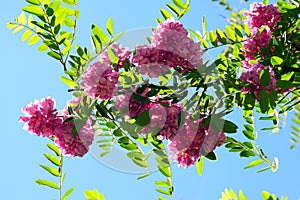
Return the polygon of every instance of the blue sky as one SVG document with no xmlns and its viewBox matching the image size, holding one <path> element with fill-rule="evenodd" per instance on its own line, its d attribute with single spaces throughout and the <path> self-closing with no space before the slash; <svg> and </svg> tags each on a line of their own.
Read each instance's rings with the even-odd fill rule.
<svg viewBox="0 0 300 200">
<path fill-rule="evenodd" d="M 6 28 L 6 23 L 19 15 L 22 8 L 27 3 L 15 0 L 6 2 L 0 9 L 1 35 L 0 39 L 2 46 L 0 52 L 2 69 L 1 86 L 1 125 L 2 143 L 0 147 L 2 153 L 0 169 L 0 193 L 1 199 L 18 199 L 33 200 L 58 198 L 58 194 L 48 188 L 37 186 L 34 180 L 38 178 L 45 178 L 49 176 L 37 165 L 47 163 L 42 154 L 48 150 L 45 145 L 47 140 L 29 134 L 22 129 L 22 124 L 17 122 L 18 118 L 21 114 L 21 107 L 36 99 L 52 96 L 56 99 L 58 108 L 62 108 L 71 96 L 66 92 L 67 88 L 58 78 L 63 73 L 60 65 L 45 55 L 37 52 L 36 47 L 28 47 L 27 44 L 21 42 L 21 34 L 13 35 Z M 180 169 L 173 165 L 175 192 L 174 200 L 214 200 L 219 198 L 224 188 L 243 189 L 250 199 L 260 199 L 261 190 L 267 190 L 278 195 L 287 195 L 292 200 L 300 198 L 299 182 L 300 154 L 300 147 L 293 150 L 289 150 L 290 143 L 289 138 L 291 113 L 289 113 L 286 126 L 279 134 L 271 135 L 267 132 L 259 132 L 259 138 L 258 143 L 270 157 L 279 157 L 279 171 L 275 173 L 269 172 L 257 174 L 255 169 L 244 170 L 243 167 L 252 159 L 240 159 L 236 153 L 228 153 L 226 149 L 220 147 L 217 151 L 219 158 L 218 162 L 206 162 L 203 176 L 199 178 L 194 167 L 187 169 Z M 65 159 L 65 169 L 67 173 L 65 188 L 75 186 L 75 191 L 70 199 L 78 200 L 84 198 L 83 193 L 84 189 L 92 189 L 96 188 L 105 195 L 107 200 L 129 199 L 133 200 L 144 199 L 148 200 L 156 199 L 157 195 L 153 182 L 161 178 L 160 173 L 155 173 L 144 180 L 136 181 L 137 174 L 121 173 L 105 166 L 90 155 L 86 155 L 83 159 Z M 103 27 L 108 17 L 113 16 L 116 31 L 156 26 L 155 18 L 160 15 L 159 11 L 168 1 L 155 0 L 147 1 L 129 0 L 125 1 L 121 0 L 102 1 L 92 0 L 79 1 L 79 8 L 81 12 L 77 35 L 77 44 L 90 47 L 89 41 L 90 27 L 93 22 Z M 208 0 L 192 0 L 191 9 L 187 16 L 182 21 L 186 27 L 201 30 L 201 19 L 204 14 L 207 18 L 208 29 L 221 28 L 227 23 L 220 15 L 226 15 L 223 8 Z M 237 124 L 242 125 L 241 114 L 237 111 L 228 117 Z M 248 3 L 243 5 L 248 8 Z M 263 126 L 258 122 L 258 127 Z M 238 134 L 242 134 L 240 129 Z"/>
</svg>

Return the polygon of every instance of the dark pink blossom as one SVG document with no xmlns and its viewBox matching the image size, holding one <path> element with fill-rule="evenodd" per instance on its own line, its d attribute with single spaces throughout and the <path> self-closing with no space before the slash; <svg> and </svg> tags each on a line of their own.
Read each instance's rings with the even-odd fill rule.
<svg viewBox="0 0 300 200">
<path fill-rule="evenodd" d="M 186 118 L 185 124 L 179 129 L 177 134 L 173 139 L 169 141 L 168 149 L 169 149 L 171 155 L 171 159 L 178 162 L 178 166 L 186 168 L 194 164 L 200 156 L 213 151 L 217 146 L 221 146 L 225 141 L 225 137 L 224 132 L 216 132 L 210 128 L 209 124 L 207 124 L 204 117 L 196 121 L 191 121 Z"/>
<path fill-rule="evenodd" d="M 22 110 L 25 115 L 26 116 L 21 116 L 19 120 L 20 122 L 24 122 L 24 127 L 23 125 L 24 130 L 28 130 L 30 133 L 35 134 L 38 136 L 46 137 L 50 137 L 53 136 L 53 131 L 55 128 L 60 122 L 60 121 L 57 117 L 57 113 L 55 107 L 55 101 L 52 97 L 48 97 L 40 100 L 41 101 L 35 100 L 35 102 L 34 103 L 30 103 L 30 104 L 22 108 Z"/>
<path fill-rule="evenodd" d="M 273 70 L 274 69 L 270 66 L 265 66 L 259 63 L 258 64 L 254 64 L 250 66 L 252 67 L 243 71 L 240 78 L 243 82 L 252 84 L 250 85 L 252 86 L 244 87 L 241 89 L 246 93 L 248 93 L 250 91 L 254 93 L 257 98 L 260 92 L 260 91 L 264 90 L 268 92 L 268 93 L 277 88 L 276 83 L 276 79 Z M 269 71 L 270 77 L 270 81 L 269 85 L 265 86 L 262 85 L 260 81 L 260 74 L 263 69 L 268 69 Z"/>
<path fill-rule="evenodd" d="M 278 10 L 276 6 L 271 4 L 269 5 L 265 5 L 259 2 L 255 2 L 250 5 L 250 10 L 245 12 L 245 16 L 246 16 L 245 22 L 250 28 L 253 37 L 257 33 L 257 29 L 258 31 L 262 26 L 266 26 L 269 27 L 270 31 L 272 32 L 276 29 L 277 25 L 278 22 L 281 21 L 281 14 Z"/>
<path fill-rule="evenodd" d="M 117 89 L 118 78 L 119 76 L 118 72 L 112 70 L 111 66 L 108 64 L 97 62 L 88 67 L 85 71 L 82 80 L 82 84 L 81 84 L 84 89 L 84 92 L 88 95 L 94 100 L 98 98 L 102 100 L 106 99 L 110 99 L 115 93 Z"/>
<path fill-rule="evenodd" d="M 76 127 L 79 125 L 74 122 L 75 121 L 64 122 L 64 119 L 65 120 L 69 117 L 67 108 L 64 108 L 63 110 L 59 112 L 59 116 L 61 117 L 61 125 L 57 126 L 54 132 L 55 138 L 54 142 L 60 149 L 63 155 L 73 157 L 77 156 L 81 157 L 85 155 L 88 151 L 89 147 L 92 143 L 94 139 L 94 132 L 95 132 L 92 126 L 92 119 L 89 117 L 87 118 L 85 123 L 83 127 Z M 74 137 L 73 133 L 73 129 L 79 128 L 78 132 Z"/>
<path fill-rule="evenodd" d="M 113 44 L 109 47 L 114 51 L 115 54 L 119 59 L 117 63 L 114 67 L 114 70 L 118 71 L 120 69 L 124 67 L 124 64 L 126 60 L 130 61 L 130 57 L 131 53 L 128 48 L 122 48 L 120 44 L 115 44 L 117 43 Z M 99 59 L 100 62 L 112 65 L 112 63 L 108 55 L 108 50 L 106 50 L 100 54 Z"/>
</svg>

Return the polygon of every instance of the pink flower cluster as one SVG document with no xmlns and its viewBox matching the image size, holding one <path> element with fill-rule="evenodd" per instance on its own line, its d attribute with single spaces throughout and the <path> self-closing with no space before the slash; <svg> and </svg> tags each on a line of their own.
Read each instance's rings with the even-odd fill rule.
<svg viewBox="0 0 300 200">
<path fill-rule="evenodd" d="M 89 117 L 85 123 L 76 136 L 73 136 L 73 129 L 76 128 L 76 124 L 72 121 L 68 122 L 64 120 L 69 119 L 67 107 L 61 111 L 57 112 L 55 108 L 55 100 L 51 97 L 45 98 L 30 104 L 22 108 L 22 110 L 25 116 L 21 116 L 19 121 L 24 123 L 24 129 L 29 131 L 30 133 L 35 134 L 39 136 L 51 138 L 53 137 L 55 138 L 54 142 L 60 149 L 63 155 L 66 155 L 71 157 L 78 156 L 82 157 L 88 152 L 88 148 L 93 141 L 94 137 L 94 130 L 92 127 L 92 122 Z M 69 103 L 70 107 L 72 102 L 74 103 L 74 100 Z M 79 100 L 75 100 L 78 102 Z"/>
<path fill-rule="evenodd" d="M 261 50 L 263 48 L 269 49 L 269 43 L 272 39 L 272 35 L 277 26 L 277 24 L 281 19 L 281 15 L 277 9 L 274 5 L 263 5 L 265 4 L 255 2 L 250 5 L 250 10 L 245 12 L 246 17 L 245 22 L 249 27 L 251 32 L 250 36 L 243 44 L 245 50 L 243 53 L 245 57 L 245 60 L 241 62 L 242 67 L 246 68 L 241 75 L 241 80 L 247 83 L 252 84 L 252 87 L 243 87 L 243 90 L 246 94 L 250 91 L 254 93 L 257 98 L 260 90 L 265 90 L 269 92 L 274 89 L 276 89 L 276 81 L 273 70 L 272 66 L 265 66 L 261 64 L 250 64 L 250 61 L 255 59 L 256 54 L 261 54 L 262 58 L 267 55 L 262 55 Z M 264 69 L 269 69 L 270 77 L 270 84 L 267 86 L 262 86 L 260 82 L 260 72 Z M 260 32 L 258 31 L 265 26 L 265 29 Z M 270 54 L 272 52 L 272 48 L 269 51 Z"/>
<path fill-rule="evenodd" d="M 109 64 L 97 62 L 88 67 L 85 71 L 82 80 L 82 84 L 81 84 L 84 89 L 84 92 L 88 95 L 93 99 L 95 100 L 98 98 L 102 100 L 106 99 L 110 99 L 115 93 L 117 88 L 118 79 L 119 75 L 118 72 L 114 71 Z"/>
<path fill-rule="evenodd" d="M 153 33 L 152 40 L 150 45 L 138 46 L 136 53 L 133 57 L 132 62 L 137 64 L 142 74 L 147 74 L 151 77 L 158 77 L 161 72 L 168 68 L 176 68 L 183 72 L 189 71 L 194 69 L 202 64 L 202 57 L 203 53 L 201 49 L 199 44 L 194 42 L 191 38 L 188 37 L 188 33 L 181 23 L 170 18 L 164 22 L 159 24 L 157 28 Z"/>
<path fill-rule="evenodd" d="M 177 133 L 173 139 L 169 140 L 169 146 L 168 146 L 172 159 L 177 161 L 179 166 L 186 168 L 194 164 L 200 156 L 208 153 L 213 151 L 217 146 L 223 145 L 226 139 L 223 131 L 219 132 L 216 132 L 210 128 L 209 124 L 205 120 L 205 118 L 201 118 L 196 121 L 192 121 L 186 118 L 184 125 L 179 129 Z"/>
<path fill-rule="evenodd" d="M 253 92 L 256 97 L 258 97 L 260 91 L 264 90 L 268 92 L 270 92 L 275 89 L 276 89 L 276 79 L 272 68 L 269 65 L 268 67 L 258 63 L 259 64 L 253 64 L 251 67 L 251 68 L 244 70 L 240 78 L 244 82 L 252 84 L 252 86 L 250 87 L 243 87 L 242 90 L 243 91 L 246 93 L 250 92 L 249 91 Z M 263 86 L 260 82 L 260 74 L 263 69 L 268 69 L 269 71 L 270 77 L 270 81 L 269 85 L 265 86 Z"/>
<path fill-rule="evenodd" d="M 142 113 L 148 110 L 150 111 L 150 123 L 143 128 L 140 132 L 142 134 L 146 134 L 150 133 L 154 135 L 158 134 L 161 140 L 165 139 L 169 141 L 169 150 L 171 154 L 172 160 L 177 161 L 179 166 L 187 168 L 195 163 L 200 156 L 213 151 L 217 146 L 221 146 L 225 141 L 225 136 L 223 131 L 218 133 L 210 129 L 209 124 L 202 118 L 196 121 L 191 121 L 188 113 L 184 112 L 181 106 L 177 103 L 171 103 L 170 101 L 162 100 L 158 97 L 149 97 L 149 102 L 140 102 L 134 99 L 133 94 L 131 95 L 127 92 L 117 97 L 117 105 L 121 105 L 117 109 L 121 110 L 127 107 L 127 113 L 125 118 L 127 119 L 139 116 Z M 140 96 L 146 97 L 146 93 L 150 90 L 147 88 Z"/>
<path fill-rule="evenodd" d="M 110 47 L 114 52 L 117 57 L 119 58 L 118 63 L 114 66 L 114 70 L 117 71 L 125 66 L 124 65 L 124 64 L 126 60 L 130 61 L 130 57 L 131 53 L 128 48 L 122 48 L 120 44 L 115 44 L 117 43 L 113 44 Z M 108 55 L 108 50 L 105 50 L 105 51 L 101 53 L 99 57 L 99 61 L 102 63 L 104 63 L 112 65 L 112 63 Z"/>
<path fill-rule="evenodd" d="M 258 29 L 265 25 L 265 26 L 269 27 L 270 31 L 272 32 L 276 29 L 277 25 L 278 22 L 281 21 L 281 15 L 276 6 L 272 5 L 273 4 L 268 5 L 264 5 L 264 4 L 259 2 L 255 2 L 250 5 L 250 10 L 244 13 L 246 17 L 245 22 L 249 27 L 251 31 L 252 35 L 254 35 L 257 33 L 257 29 Z"/>
</svg>

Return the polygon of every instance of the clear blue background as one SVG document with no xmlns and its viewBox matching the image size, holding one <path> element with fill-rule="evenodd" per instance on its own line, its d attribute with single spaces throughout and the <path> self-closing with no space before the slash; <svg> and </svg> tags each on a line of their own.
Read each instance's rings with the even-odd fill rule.
<svg viewBox="0 0 300 200">
<path fill-rule="evenodd" d="M 58 199 L 58 194 L 49 188 L 39 186 L 33 181 L 38 178 L 48 178 L 47 174 L 37 164 L 48 162 L 41 154 L 47 151 L 46 144 L 47 140 L 29 134 L 21 129 L 23 124 L 16 122 L 21 114 L 21 107 L 36 99 L 52 96 L 56 99 L 58 109 L 62 108 L 71 96 L 66 92 L 67 88 L 60 82 L 58 77 L 63 73 L 60 65 L 45 55 L 37 52 L 36 47 L 28 47 L 27 44 L 21 42 L 21 34 L 12 35 L 6 28 L 6 22 L 10 21 L 20 14 L 22 7 L 27 4 L 22 1 L 12 0 L 1 4 L 0 11 L 1 76 L 0 80 L 1 86 L 0 122 L 1 130 L 0 193 L 0 199 L 23 200 Z M 213 200 L 218 199 L 225 188 L 232 188 L 236 190 L 243 189 L 250 199 L 261 199 L 260 191 L 265 190 L 281 195 L 287 195 L 292 200 L 300 198 L 299 181 L 299 174 L 300 164 L 299 160 L 300 146 L 294 150 L 289 150 L 290 143 L 289 138 L 292 113 L 289 113 L 286 127 L 279 134 L 271 135 L 267 132 L 259 132 L 258 145 L 262 147 L 270 158 L 279 157 L 280 170 L 275 173 L 269 171 L 257 175 L 255 169 L 243 170 L 243 167 L 252 159 L 240 159 L 236 153 L 228 153 L 226 149 L 220 147 L 217 151 L 220 159 L 216 162 L 206 162 L 203 176 L 199 178 L 194 167 L 187 169 L 180 169 L 173 165 L 175 192 L 174 200 Z M 158 195 L 155 191 L 153 182 L 161 178 L 160 174 L 156 172 L 149 177 L 140 181 L 136 181 L 137 174 L 121 173 L 104 166 L 90 155 L 86 155 L 83 159 L 66 159 L 64 168 L 67 172 L 65 188 L 74 186 L 76 190 L 70 199 L 79 200 L 84 199 L 83 190 L 96 188 L 103 192 L 107 200 L 129 199 L 134 200 L 144 199 L 149 200 L 156 199 Z M 89 40 L 91 23 L 95 23 L 103 27 L 108 17 L 113 15 L 116 31 L 127 30 L 138 28 L 156 26 L 155 18 L 160 15 L 159 11 L 168 1 L 154 0 L 150 1 L 132 0 L 113 0 L 109 1 L 89 0 L 81 0 L 78 7 L 81 11 L 77 35 L 77 44 L 90 47 Z M 186 27 L 201 30 L 201 19 L 204 14 L 207 18 L 208 30 L 218 27 L 223 28 L 227 22 L 223 15 L 227 15 L 223 8 L 208 0 L 192 0 L 190 12 L 182 20 Z M 229 116 L 234 122 L 240 125 L 243 123 L 239 110 Z M 237 7 L 239 2 L 231 1 Z M 249 4 L 243 4 L 247 9 Z M 259 127 L 266 124 L 258 124 Z M 241 130 L 237 133 L 241 136 Z"/>
</svg>

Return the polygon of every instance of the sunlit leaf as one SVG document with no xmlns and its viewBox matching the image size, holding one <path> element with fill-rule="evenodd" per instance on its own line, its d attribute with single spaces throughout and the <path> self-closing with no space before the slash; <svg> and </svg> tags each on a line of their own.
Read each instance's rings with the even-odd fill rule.
<svg viewBox="0 0 300 200">
<path fill-rule="evenodd" d="M 202 176 L 203 172 L 204 164 L 204 160 L 202 157 L 199 159 L 198 160 L 196 163 L 196 169 L 199 176 Z"/>
<path fill-rule="evenodd" d="M 70 188 L 70 189 L 66 191 L 62 198 L 62 200 L 66 200 L 72 193 L 74 190 L 74 188 Z"/>
<path fill-rule="evenodd" d="M 274 66 L 282 64 L 283 60 L 283 59 L 277 56 L 272 56 L 270 62 L 271 60 L 271 64 Z"/>
<path fill-rule="evenodd" d="M 32 34 L 32 31 L 31 30 L 27 30 L 23 33 L 22 37 L 22 41 L 26 41 Z"/>
<path fill-rule="evenodd" d="M 23 11 L 24 11 L 31 14 L 38 16 L 44 16 L 45 14 L 43 10 L 39 7 L 35 5 L 29 5 L 24 7 L 23 6 Z"/>
<path fill-rule="evenodd" d="M 57 166 L 60 166 L 60 162 L 59 158 L 56 157 L 50 154 L 44 153 L 46 154 L 43 154 L 51 163 Z"/>
<path fill-rule="evenodd" d="M 106 24 L 106 28 L 110 35 L 113 36 L 114 34 L 114 30 L 112 17 L 109 17 Z"/>
<path fill-rule="evenodd" d="M 28 40 L 28 45 L 32 45 L 37 43 L 38 42 L 40 38 L 39 39 L 38 35 L 34 35 L 29 39 Z"/>
<path fill-rule="evenodd" d="M 58 170 L 54 168 L 52 168 L 48 166 L 44 165 L 40 165 L 40 167 L 41 167 L 47 171 L 51 174 L 57 177 L 59 177 L 59 175 L 60 175 Z"/>
<path fill-rule="evenodd" d="M 144 174 L 138 177 L 137 180 L 139 180 L 147 177 L 151 175 L 150 173 L 145 173 L 147 174 Z"/>
<path fill-rule="evenodd" d="M 165 19 L 172 18 L 173 17 L 171 13 L 170 14 L 167 10 L 163 9 L 160 9 L 161 14 L 162 14 Z"/>
<path fill-rule="evenodd" d="M 42 185 L 47 186 L 54 189 L 59 189 L 59 186 L 55 183 L 51 181 L 47 180 L 39 179 L 38 178 L 35 182 L 40 185 Z"/>
</svg>

